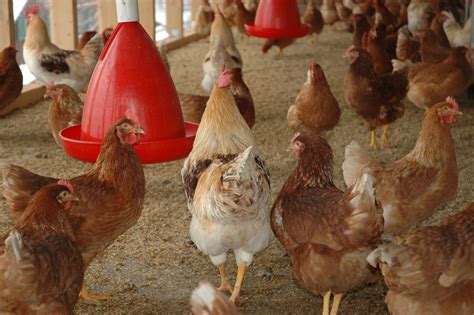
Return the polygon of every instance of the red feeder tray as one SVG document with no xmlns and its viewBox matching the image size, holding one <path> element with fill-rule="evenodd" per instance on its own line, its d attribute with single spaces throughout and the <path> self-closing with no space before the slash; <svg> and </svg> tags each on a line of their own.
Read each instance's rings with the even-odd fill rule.
<svg viewBox="0 0 474 315">
<path fill-rule="evenodd" d="M 248 33 L 256 37 L 271 38 L 293 38 L 302 37 L 308 34 L 309 30 L 308 26 L 300 23 L 300 17 L 297 4 L 295 0 L 261 0 L 256 13 L 255 23 L 247 23 L 245 26 Z"/>
<path fill-rule="evenodd" d="M 100 57 L 90 81 L 85 101 L 81 125 L 66 128 L 60 132 L 64 150 L 72 157 L 83 161 L 92 162 L 96 161 L 104 136 L 110 127 L 128 114 L 138 121 L 145 132 L 139 144 L 133 146 L 142 163 L 147 164 L 164 162 L 184 158 L 191 151 L 198 125 L 184 122 L 178 96 L 172 80 L 162 61 L 154 42 L 138 22 L 138 15 L 136 5 L 136 0 L 127 0 L 122 6 L 132 6 L 131 17 L 127 7 L 129 17 L 122 17 L 118 4 L 124 0 L 119 0 L 117 3 L 120 22 L 109 39 Z"/>
</svg>

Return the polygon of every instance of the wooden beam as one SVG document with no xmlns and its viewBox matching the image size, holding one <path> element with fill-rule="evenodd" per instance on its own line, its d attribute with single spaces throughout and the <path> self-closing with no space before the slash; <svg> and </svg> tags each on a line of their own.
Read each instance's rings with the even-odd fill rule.
<svg viewBox="0 0 474 315">
<path fill-rule="evenodd" d="M 172 39 L 181 38 L 183 35 L 183 0 L 166 0 L 166 27 L 169 34 Z"/>
<path fill-rule="evenodd" d="M 153 0 L 138 0 L 139 14 L 139 21 L 140 23 L 144 28 L 147 32 L 150 37 L 155 41 L 155 1 Z"/>
<path fill-rule="evenodd" d="M 117 18 L 115 0 L 98 0 L 97 5 L 98 5 L 99 25 L 99 31 L 103 31 L 104 29 L 110 27 L 114 29 L 117 23 Z"/>
<path fill-rule="evenodd" d="M 4 107 L 0 111 L 0 117 L 8 114 L 18 109 L 29 107 L 33 105 L 42 100 L 45 93 L 45 86 L 35 81 L 29 85 L 23 86 L 22 92 L 18 98 L 12 103 Z"/>
<path fill-rule="evenodd" d="M 194 41 L 196 41 L 207 36 L 200 34 L 196 33 L 192 33 L 181 38 L 173 40 L 163 40 L 167 43 L 165 45 L 168 52 L 182 47 Z"/>
<path fill-rule="evenodd" d="M 0 3 L 0 51 L 4 48 L 8 46 L 15 46 L 15 32 L 13 14 L 13 4 L 12 0 L 2 0 Z"/>
<path fill-rule="evenodd" d="M 65 49 L 74 50 L 77 46 L 78 41 L 77 20 L 77 0 L 51 0 L 50 4 L 51 38 L 52 42 L 61 48 Z"/>
</svg>

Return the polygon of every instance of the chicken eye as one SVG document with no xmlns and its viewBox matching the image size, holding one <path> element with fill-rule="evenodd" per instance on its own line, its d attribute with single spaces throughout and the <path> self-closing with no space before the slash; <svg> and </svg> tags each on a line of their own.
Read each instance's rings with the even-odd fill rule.
<svg viewBox="0 0 474 315">
<path fill-rule="evenodd" d="M 121 127 L 125 128 L 129 128 L 131 126 L 127 123 L 125 123 L 121 125 L 123 126 Z"/>
</svg>

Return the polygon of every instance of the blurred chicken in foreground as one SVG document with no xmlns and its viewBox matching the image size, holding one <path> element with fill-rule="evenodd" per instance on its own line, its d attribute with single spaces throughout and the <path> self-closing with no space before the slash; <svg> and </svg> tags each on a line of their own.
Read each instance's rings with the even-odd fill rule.
<svg viewBox="0 0 474 315">
<path fill-rule="evenodd" d="M 397 235 L 428 218 L 439 207 L 455 196 L 458 185 L 458 174 L 454 142 L 450 132 L 450 126 L 456 122 L 457 116 L 461 114 L 457 102 L 449 96 L 445 101 L 438 103 L 426 112 L 418 139 L 413 149 L 405 156 L 397 161 L 390 164 L 386 164 L 374 159 L 358 144 L 354 141 L 345 148 L 345 159 L 342 167 L 345 183 L 349 188 L 364 172 L 373 175 L 377 202 L 383 208 L 384 224 L 384 233 L 392 235 Z"/>
<path fill-rule="evenodd" d="M 87 88 L 89 81 L 100 54 L 104 46 L 103 34 L 99 33 L 93 36 L 80 51 L 71 51 L 60 49 L 50 41 L 45 23 L 33 10 L 27 14 L 27 18 L 28 24 L 25 38 L 24 49 L 24 56 L 25 62 L 31 72 L 39 81 L 45 85 L 53 82 L 56 84 L 66 84 L 70 86 L 77 92 L 85 92 Z"/>
<path fill-rule="evenodd" d="M 310 69 L 307 73 L 307 79 L 295 101 L 295 104 L 289 108 L 287 116 L 288 125 L 292 130 L 302 132 L 312 132 L 319 133 L 333 129 L 339 120 L 341 112 L 337 101 L 332 92 L 324 74 L 323 70 L 319 64 L 312 63 Z"/>
<path fill-rule="evenodd" d="M 385 278 L 385 282 L 389 289 L 385 301 L 391 314 L 398 315 L 414 314 L 421 315 L 444 314 L 469 315 L 474 314 L 474 203 L 471 203 L 464 211 L 445 219 L 438 226 L 421 227 L 404 235 L 400 242 L 382 245 L 370 254 L 367 259 L 372 266 L 380 268 Z"/>
<path fill-rule="evenodd" d="M 235 45 L 233 34 L 228 23 L 220 11 L 216 11 L 215 18 L 211 28 L 210 43 L 209 51 L 205 57 L 203 64 L 204 77 L 201 83 L 202 88 L 208 92 L 212 90 L 215 81 L 218 77 L 223 64 L 228 69 L 237 68 L 242 68 L 243 64 L 240 53 Z"/>
<path fill-rule="evenodd" d="M 64 84 L 54 85 L 49 83 L 44 98 L 51 98 L 52 102 L 50 105 L 48 113 L 48 123 L 54 139 L 59 146 L 63 146 L 59 136 L 59 132 L 64 128 L 81 123 L 82 118 L 83 102 L 72 88 Z"/>
<path fill-rule="evenodd" d="M 230 300 L 235 304 L 238 300 L 245 273 L 255 254 L 266 247 L 272 234 L 269 219 L 269 214 L 271 199 L 270 178 L 266 165 L 258 154 L 252 132 L 239 112 L 233 97 L 228 89 L 234 80 L 231 72 L 224 70 L 215 85 L 203 115 L 191 153 L 185 161 L 181 173 L 190 212 L 192 216 L 190 231 L 191 238 L 199 250 L 209 256 L 213 264 L 218 267 L 221 277 L 221 290 L 231 290 L 225 274 L 225 265 L 228 250 L 234 251 L 238 269 L 235 285 Z"/>
<path fill-rule="evenodd" d="M 75 242 L 75 238 L 72 226 L 68 216 L 73 202 L 78 200 L 73 191 L 73 186 L 68 182 L 61 180 L 57 183 L 53 183 L 42 188 L 35 194 L 9 234 L 0 238 L 0 313 L 5 314 L 73 314 L 73 310 L 78 300 L 84 274 L 84 267 L 80 252 Z"/>
<path fill-rule="evenodd" d="M 120 120 L 110 127 L 104 138 L 99 155 L 95 164 L 85 174 L 75 177 L 70 180 L 74 188 L 74 192 L 80 199 L 79 203 L 69 215 L 73 228 L 75 239 L 81 253 L 86 269 L 97 255 L 101 253 L 119 237 L 137 222 L 141 214 L 145 191 L 145 180 L 142 165 L 133 148 L 140 140 L 144 133 L 136 119 L 125 118 Z M 57 179 L 35 174 L 21 167 L 11 164 L 1 164 L 0 168 L 3 173 L 3 194 L 13 216 L 17 218 L 21 216 L 34 193 L 46 185 L 57 182 Z M 90 300 L 104 300 L 110 297 L 89 293 L 84 285 L 81 291 L 81 297 Z"/>
<path fill-rule="evenodd" d="M 17 50 L 12 47 L 7 47 L 1 52 L 0 57 L 0 110 L 2 109 L 14 101 L 20 94 L 22 90 L 23 84 L 23 77 L 20 69 L 16 61 L 16 54 Z"/>
<path fill-rule="evenodd" d="M 214 288 L 210 283 L 206 281 L 202 281 L 196 289 L 192 293 L 190 302 L 192 307 L 193 314 L 200 315 L 239 315 L 242 313 L 229 300 L 225 295 Z"/>
<path fill-rule="evenodd" d="M 328 315 L 331 294 L 335 294 L 331 314 L 336 314 L 343 294 L 377 280 L 378 276 L 376 270 L 369 268 L 366 258 L 379 242 L 383 229 L 382 218 L 377 213 L 373 183 L 373 178 L 366 173 L 344 192 L 340 190 L 334 185 L 332 172 L 333 152 L 325 139 L 315 134 L 303 135 L 298 134 L 290 141 L 290 148 L 298 159 L 298 165 L 286 181 L 274 203 L 271 214 L 272 230 L 291 258 L 293 266 L 293 274 L 297 281 L 310 291 L 324 296 L 323 315 Z"/>
</svg>

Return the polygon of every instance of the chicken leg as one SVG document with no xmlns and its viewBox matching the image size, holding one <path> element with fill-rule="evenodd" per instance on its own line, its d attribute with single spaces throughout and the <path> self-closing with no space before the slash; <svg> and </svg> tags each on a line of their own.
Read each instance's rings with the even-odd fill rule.
<svg viewBox="0 0 474 315">
<path fill-rule="evenodd" d="M 83 284 L 80 293 L 80 298 L 87 301 L 106 301 L 111 299 L 113 297 L 109 296 L 96 294 L 88 291 L 88 290 L 85 285 L 86 284 Z"/>
<path fill-rule="evenodd" d="M 238 266 L 238 271 L 236 280 L 233 292 L 230 298 L 231 302 L 235 305 L 236 304 L 239 297 L 241 288 L 246 270 L 247 270 L 247 263 L 243 263 Z"/>
<path fill-rule="evenodd" d="M 218 266 L 219 270 L 219 271 L 221 279 L 221 284 L 218 290 L 223 291 L 228 291 L 232 294 L 233 291 L 229 283 L 225 274 L 225 266 L 226 265 L 222 264 Z"/>
<path fill-rule="evenodd" d="M 334 295 L 333 304 L 331 310 L 330 315 L 336 315 L 342 298 L 342 294 L 336 294 Z"/>
<path fill-rule="evenodd" d="M 390 145 L 389 146 L 388 133 L 389 128 L 390 124 L 389 126 L 388 124 L 383 126 L 382 143 L 385 147 L 389 147 Z"/>
<path fill-rule="evenodd" d="M 371 141 L 369 147 L 374 150 L 377 150 L 378 148 L 377 142 L 376 139 L 376 133 L 375 129 L 373 130 L 371 130 Z"/>
<path fill-rule="evenodd" d="M 331 293 L 329 290 L 328 292 L 324 294 L 323 301 L 323 315 L 329 315 L 329 308 Z"/>
</svg>

